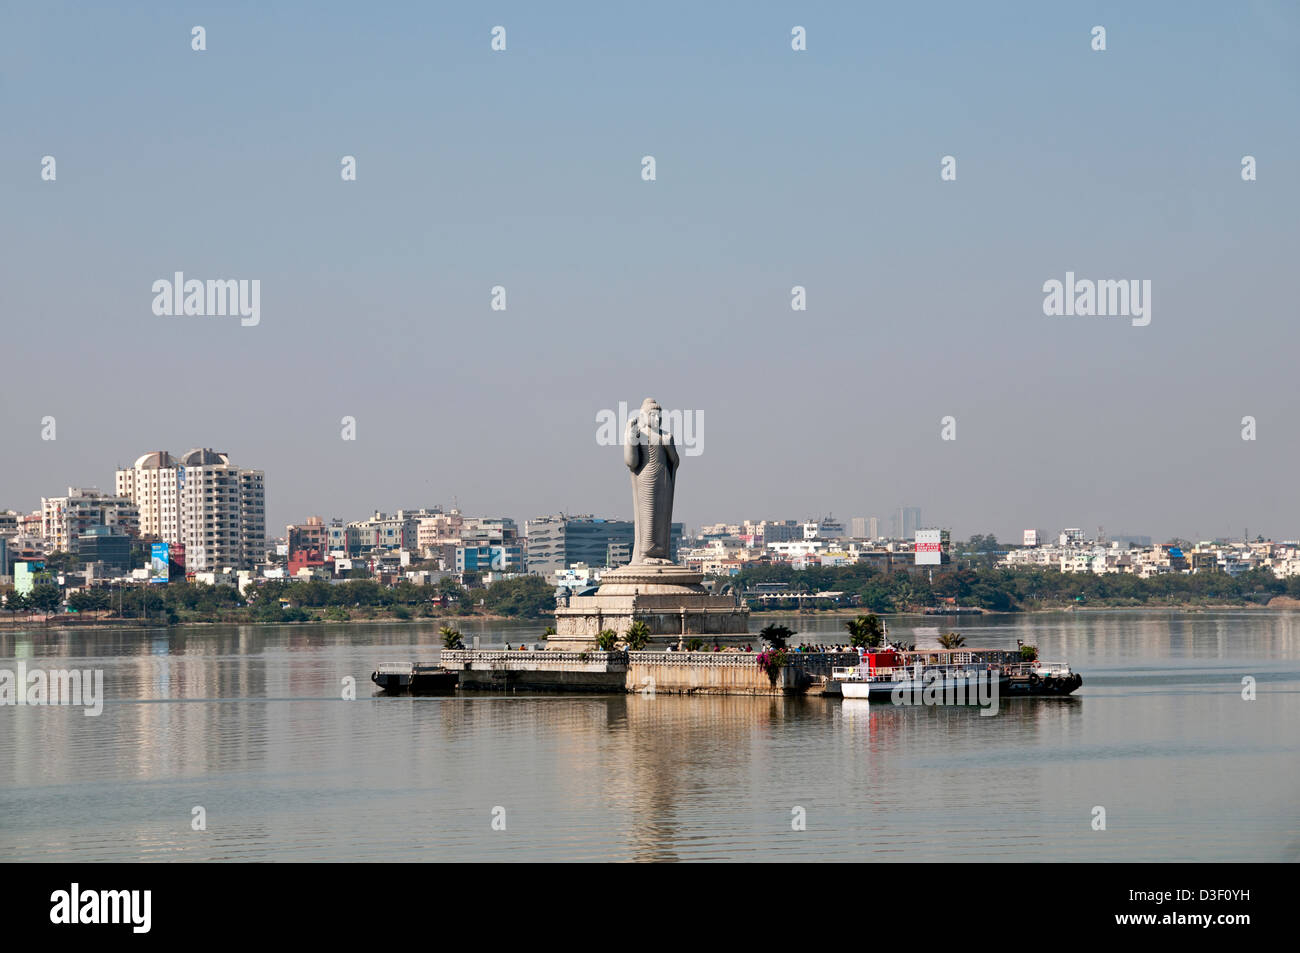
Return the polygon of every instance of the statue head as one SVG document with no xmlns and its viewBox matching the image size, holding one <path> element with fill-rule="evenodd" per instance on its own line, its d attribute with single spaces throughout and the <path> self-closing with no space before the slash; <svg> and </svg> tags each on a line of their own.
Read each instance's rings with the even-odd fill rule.
<svg viewBox="0 0 1300 953">
<path fill-rule="evenodd" d="M 638 413 L 638 424 L 643 428 L 657 432 L 660 428 L 662 409 L 658 402 L 652 398 L 645 398 Z"/>
</svg>

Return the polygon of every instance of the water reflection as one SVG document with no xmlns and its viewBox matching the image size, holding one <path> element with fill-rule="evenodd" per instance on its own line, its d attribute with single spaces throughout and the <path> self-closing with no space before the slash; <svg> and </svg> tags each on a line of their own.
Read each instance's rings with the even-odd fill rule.
<svg viewBox="0 0 1300 953">
<path fill-rule="evenodd" d="M 437 658 L 436 625 L 231 626 L 176 629 L 6 632 L 0 635 L 0 666 L 102 667 L 108 700 L 98 719 L 70 709 L 0 708 L 0 842 L 14 859 L 554 859 L 599 860 L 765 859 L 987 859 L 1062 856 L 1083 860 L 1296 859 L 1300 815 L 1300 748 L 1292 730 L 1300 711 L 1295 615 L 1225 611 L 1201 614 L 1115 613 L 949 620 L 974 647 L 1009 648 L 1021 639 L 1083 671 L 1085 687 L 1068 699 L 1003 699 L 996 717 L 981 717 L 978 708 L 901 707 L 858 700 L 729 697 L 472 695 L 424 699 L 372 697 L 367 676 L 377 662 Z M 802 636 L 832 643 L 844 637 L 839 618 L 788 618 Z M 477 627 L 485 645 L 530 638 L 535 623 Z M 933 635 L 934 619 L 891 621 L 895 637 Z M 1093 805 L 1106 805 L 1117 836 L 1103 836 L 1088 826 Z M 194 804 L 208 810 L 208 832 L 190 831 Z M 1242 676 L 1258 678 L 1258 701 L 1241 699 Z M 340 697 L 345 677 L 357 679 L 358 701 Z M 496 806 L 506 811 L 506 831 L 490 827 Z M 791 825 L 802 811 L 807 830 Z"/>
</svg>

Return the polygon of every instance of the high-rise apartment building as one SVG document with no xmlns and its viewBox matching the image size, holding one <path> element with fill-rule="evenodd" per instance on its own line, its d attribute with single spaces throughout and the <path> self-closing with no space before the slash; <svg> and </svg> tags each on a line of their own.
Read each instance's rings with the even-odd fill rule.
<svg viewBox="0 0 1300 953">
<path fill-rule="evenodd" d="M 162 450 L 143 455 L 129 468 L 118 469 L 116 481 L 119 494 L 130 498 L 142 512 L 139 534 L 185 545 L 188 570 L 250 569 L 262 560 L 265 548 L 265 497 L 264 474 L 261 470 L 243 469 L 230 463 L 229 454 L 205 448 L 192 450 L 178 458 Z"/>
<path fill-rule="evenodd" d="M 880 525 L 882 521 L 876 517 L 854 517 L 851 521 L 851 537 L 857 539 L 873 540 L 881 537 Z"/>
<path fill-rule="evenodd" d="M 164 541 L 179 541 L 180 527 L 180 504 L 178 490 L 179 465 L 176 459 L 167 451 L 153 451 L 138 458 L 130 468 L 121 468 L 116 471 L 116 492 L 119 497 L 125 497 L 134 501 L 140 515 L 140 535 L 147 537 L 154 537 Z"/>
<path fill-rule="evenodd" d="M 917 531 L 921 526 L 921 509 L 917 507 L 901 507 L 894 519 L 896 534 L 896 538 L 907 540 L 913 540 Z"/>
</svg>

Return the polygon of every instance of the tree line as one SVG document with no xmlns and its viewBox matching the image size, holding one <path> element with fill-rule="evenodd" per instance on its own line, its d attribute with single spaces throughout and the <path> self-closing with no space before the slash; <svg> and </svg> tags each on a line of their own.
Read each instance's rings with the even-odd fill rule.
<svg viewBox="0 0 1300 953">
<path fill-rule="evenodd" d="M 727 581 L 746 591 L 761 583 L 786 583 L 793 593 L 839 591 L 858 596 L 862 608 L 879 613 L 914 611 L 950 604 L 1004 612 L 1092 604 L 1118 607 L 1150 605 L 1262 605 L 1278 595 L 1300 598 L 1300 577 L 1279 579 L 1266 569 L 1252 570 L 1234 577 L 1219 572 L 1162 574 L 1145 579 L 1131 574 L 1064 573 L 1054 568 L 944 568 L 934 570 L 932 583 L 928 573 L 901 569 L 886 573 L 871 566 L 812 567 L 797 571 L 786 565 L 748 567 Z M 777 608 L 793 608 L 798 603 L 792 598 L 788 606 L 777 603 Z"/>
<path fill-rule="evenodd" d="M 169 621 L 305 621 L 322 619 L 342 621 L 354 617 L 389 616 L 401 619 L 450 613 L 462 615 L 484 614 L 536 618 L 554 610 L 554 589 L 541 577 L 527 576 L 467 587 L 449 577 L 430 587 L 404 580 L 388 588 L 369 578 L 332 583 L 321 580 L 271 580 L 246 590 L 246 599 L 234 587 L 185 582 L 97 587 L 66 594 L 66 607 L 76 613 L 101 613 L 115 618 Z M 42 582 L 25 595 L 11 589 L 3 593 L 0 608 L 13 617 L 20 613 L 54 614 L 63 611 L 66 593 L 56 585 Z"/>
</svg>

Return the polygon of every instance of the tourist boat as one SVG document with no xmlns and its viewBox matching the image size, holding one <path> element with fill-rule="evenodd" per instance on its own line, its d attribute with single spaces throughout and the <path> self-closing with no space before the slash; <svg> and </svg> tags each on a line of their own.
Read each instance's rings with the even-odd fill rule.
<svg viewBox="0 0 1300 953">
<path fill-rule="evenodd" d="M 999 696 L 1068 696 L 1082 685 L 1082 678 L 1066 664 L 1024 660 L 1019 652 L 967 649 L 907 651 L 888 646 L 881 649 L 863 651 L 859 665 L 833 668 L 831 677 L 845 698 L 892 698 L 896 690 L 913 697 L 920 692 L 941 693 L 935 697 L 963 699 L 974 703 L 980 696 L 980 688 L 987 695 L 991 678 L 997 680 Z"/>
</svg>

